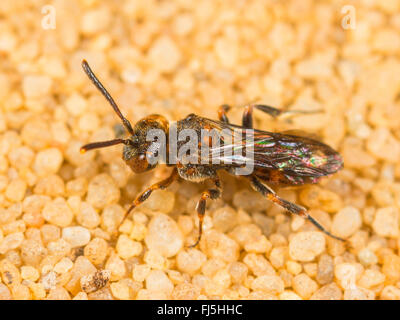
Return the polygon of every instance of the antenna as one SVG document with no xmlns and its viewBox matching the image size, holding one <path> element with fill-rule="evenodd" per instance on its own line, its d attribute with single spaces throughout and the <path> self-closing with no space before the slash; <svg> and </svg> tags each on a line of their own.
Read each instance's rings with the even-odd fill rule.
<svg viewBox="0 0 400 320">
<path fill-rule="evenodd" d="M 91 69 L 89 65 L 86 60 L 82 60 L 82 66 L 84 71 L 92 82 L 108 101 L 116 113 L 120 118 L 121 119 L 124 126 L 131 135 L 135 134 L 130 123 L 129 120 L 124 117 L 121 112 L 119 108 L 111 96 L 105 88 L 98 79 Z M 119 142 L 122 143 L 124 142 Z"/>
<path fill-rule="evenodd" d="M 132 141 L 128 139 L 115 139 L 113 140 L 105 141 L 90 143 L 85 145 L 80 148 L 80 151 L 82 154 L 89 150 L 106 147 L 111 146 L 118 144 L 133 145 Z"/>
</svg>

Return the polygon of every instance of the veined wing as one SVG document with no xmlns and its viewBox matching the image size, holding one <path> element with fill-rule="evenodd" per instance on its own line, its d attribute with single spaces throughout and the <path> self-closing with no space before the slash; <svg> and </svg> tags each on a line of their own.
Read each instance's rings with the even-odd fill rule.
<svg viewBox="0 0 400 320">
<path fill-rule="evenodd" d="M 342 158 L 337 152 L 327 145 L 313 139 L 307 137 L 281 133 L 275 133 L 259 130 L 247 129 L 240 126 L 225 123 L 208 119 L 204 119 L 210 127 L 220 133 L 224 132 L 226 134 L 221 134 L 220 145 L 214 146 L 209 149 L 209 157 L 214 161 L 220 161 L 221 164 L 230 164 L 234 166 L 242 166 L 245 161 L 251 161 L 255 169 L 264 169 L 279 170 L 288 178 L 297 176 L 304 177 L 313 177 L 317 178 L 331 174 L 339 170 L 343 164 Z M 231 137 L 227 139 L 229 133 Z"/>
</svg>

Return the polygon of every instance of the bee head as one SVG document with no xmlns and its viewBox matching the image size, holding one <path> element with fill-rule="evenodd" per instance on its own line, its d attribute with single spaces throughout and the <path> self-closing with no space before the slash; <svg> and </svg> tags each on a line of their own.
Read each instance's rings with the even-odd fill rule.
<svg viewBox="0 0 400 320">
<path fill-rule="evenodd" d="M 163 116 L 157 115 L 151 115 L 136 123 L 133 129 L 133 135 L 128 139 L 128 144 L 125 144 L 123 151 L 123 160 L 129 165 L 133 172 L 138 173 L 148 171 L 156 167 L 157 165 L 158 154 L 161 148 L 166 148 L 165 139 L 159 139 L 159 133 L 161 132 L 166 138 L 168 129 L 168 121 Z M 152 130 L 156 134 L 150 134 Z"/>
<path fill-rule="evenodd" d="M 163 137 L 167 137 L 168 127 L 168 122 L 163 116 L 157 115 L 151 115 L 141 120 L 132 128 L 131 123 L 122 114 L 119 108 L 111 96 L 95 75 L 85 60 L 83 60 L 82 67 L 89 78 L 104 96 L 112 107 L 121 120 L 125 128 L 130 135 L 129 139 L 117 139 L 106 141 L 96 142 L 87 144 L 81 147 L 81 153 L 94 149 L 106 147 L 118 144 L 124 144 L 123 155 L 123 159 L 135 173 L 141 173 L 152 169 L 157 166 L 157 154 L 160 148 L 166 148 L 165 139 L 157 139 L 157 133 L 154 138 L 149 140 L 149 134 L 152 130 L 163 133 Z"/>
</svg>

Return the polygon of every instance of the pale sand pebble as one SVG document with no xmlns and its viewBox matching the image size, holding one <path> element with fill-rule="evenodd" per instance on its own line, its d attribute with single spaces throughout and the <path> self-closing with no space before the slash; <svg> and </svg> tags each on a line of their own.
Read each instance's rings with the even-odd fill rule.
<svg viewBox="0 0 400 320">
<path fill-rule="evenodd" d="M 392 237 L 397 237 L 399 233 L 399 213 L 397 208 L 393 207 L 387 207 L 385 208 L 381 208 L 376 211 L 375 217 L 372 225 L 376 233 L 381 236 Z"/>
<path fill-rule="evenodd" d="M 147 236 L 146 234 L 145 243 L 149 249 L 157 251 L 161 254 L 166 257 L 171 257 L 175 255 L 182 248 L 183 244 L 183 239 L 182 234 L 175 221 L 166 215 L 162 214 L 157 215 L 150 221 Z"/>
<path fill-rule="evenodd" d="M 71 227 L 63 228 L 62 233 L 62 238 L 68 242 L 71 246 L 72 248 L 79 247 L 83 246 L 89 243 L 91 236 L 89 230 L 85 228 L 78 226 L 74 226 L 76 227 Z"/>
<path fill-rule="evenodd" d="M 325 248 L 325 238 L 323 234 L 319 232 L 300 232 L 293 237 L 290 241 L 289 246 L 289 254 L 292 259 L 300 261 L 310 261 L 314 260 L 317 256 L 323 252 Z"/>
</svg>

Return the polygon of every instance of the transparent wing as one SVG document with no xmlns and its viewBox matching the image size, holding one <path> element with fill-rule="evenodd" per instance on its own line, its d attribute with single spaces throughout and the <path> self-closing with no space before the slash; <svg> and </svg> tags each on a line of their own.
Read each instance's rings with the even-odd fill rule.
<svg viewBox="0 0 400 320">
<path fill-rule="evenodd" d="M 289 179 L 296 177 L 305 177 L 316 178 L 334 173 L 342 167 L 343 163 L 341 156 L 334 150 L 330 147 L 318 141 L 308 137 L 282 133 L 275 133 L 258 130 L 248 129 L 238 126 L 208 119 L 205 119 L 209 127 L 220 133 L 219 144 L 211 146 L 208 153 L 202 155 L 202 158 L 207 157 L 212 161 L 234 166 L 243 166 L 245 162 L 251 161 L 256 170 L 279 170 Z"/>
</svg>

